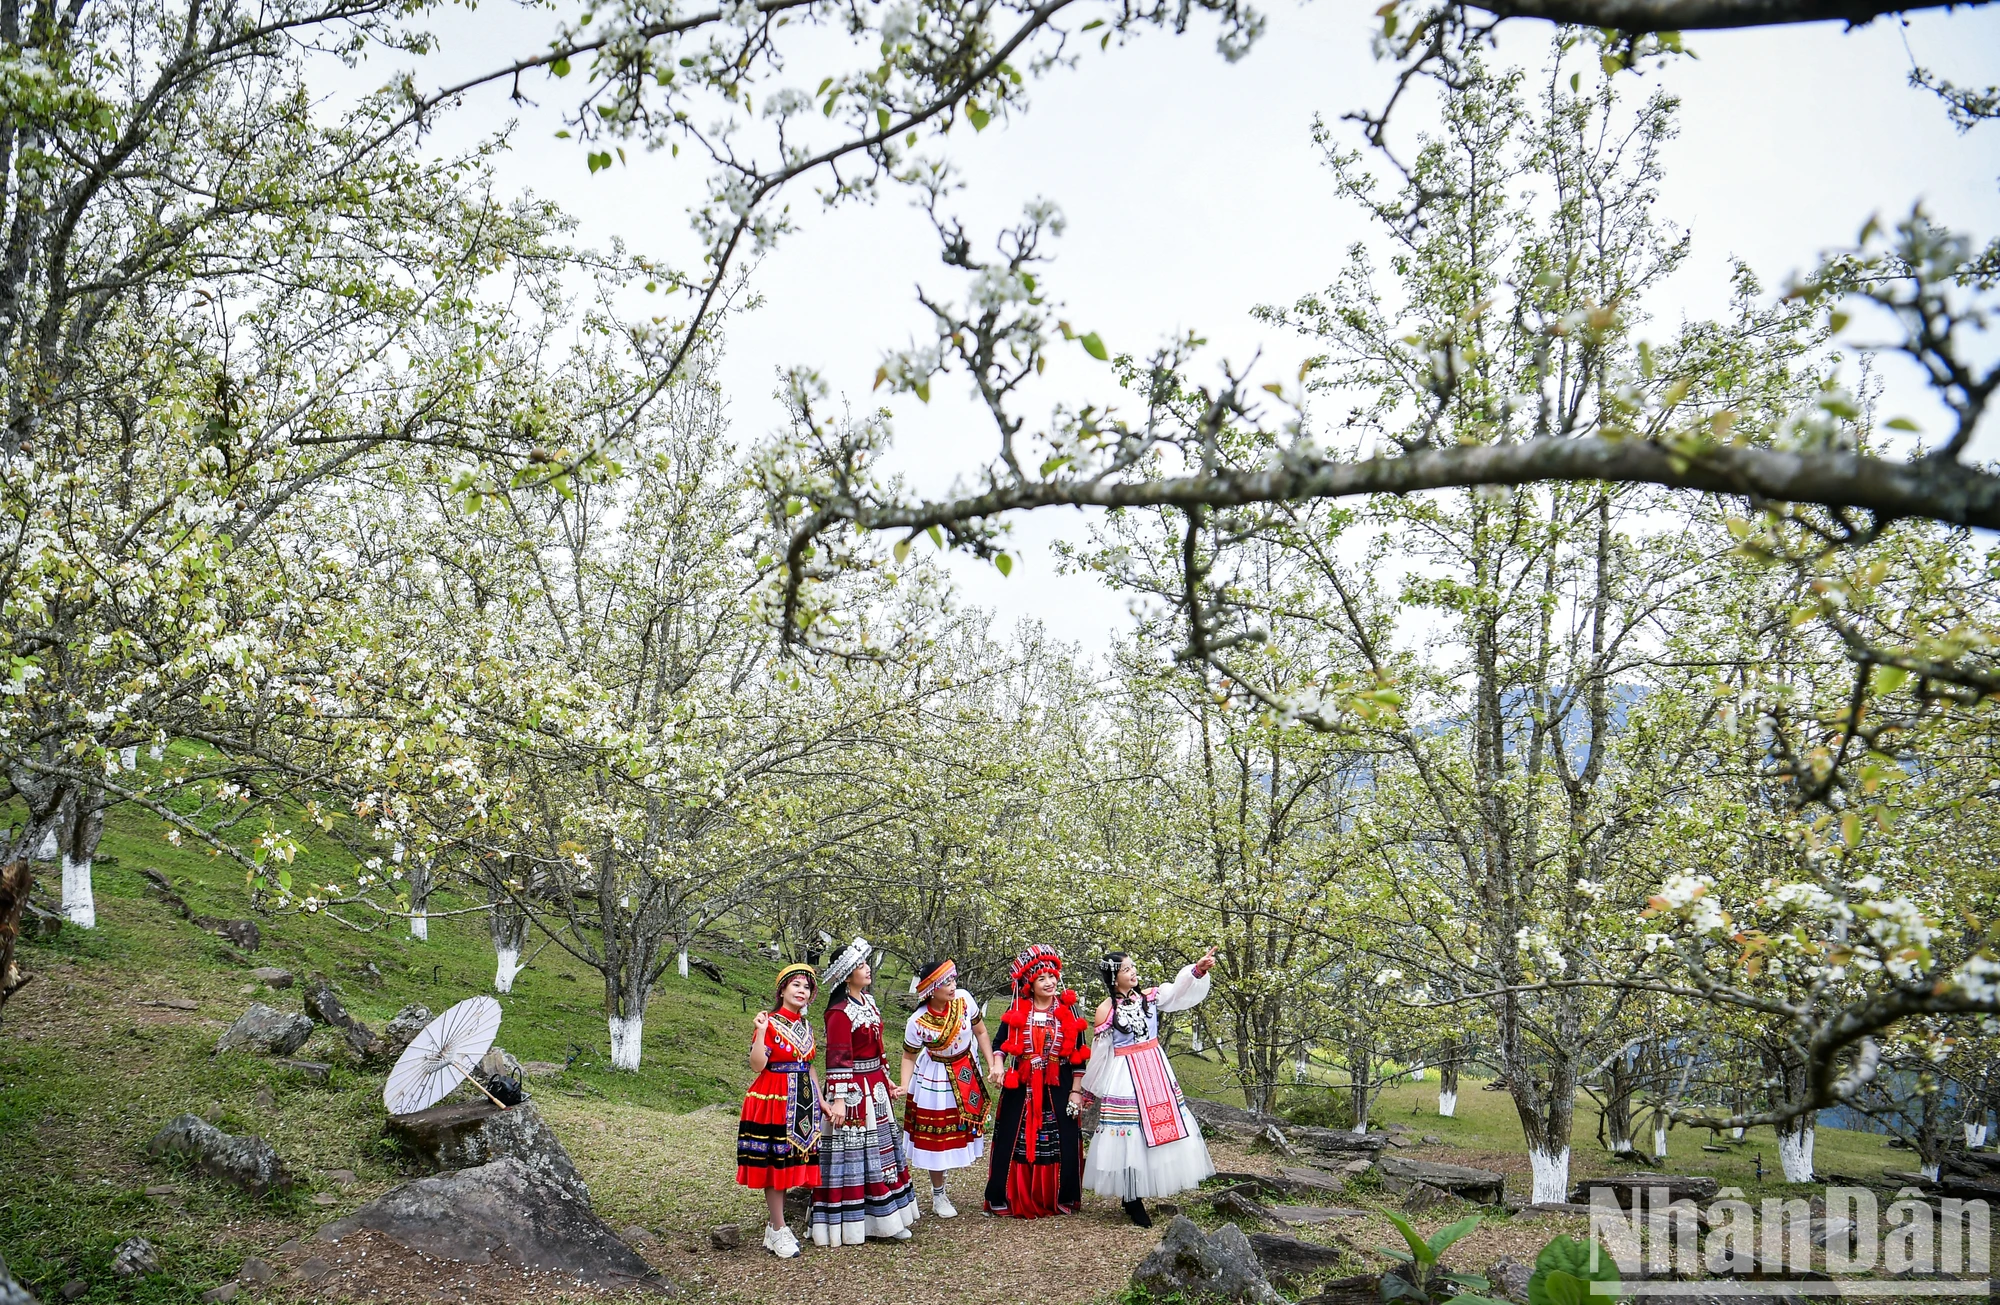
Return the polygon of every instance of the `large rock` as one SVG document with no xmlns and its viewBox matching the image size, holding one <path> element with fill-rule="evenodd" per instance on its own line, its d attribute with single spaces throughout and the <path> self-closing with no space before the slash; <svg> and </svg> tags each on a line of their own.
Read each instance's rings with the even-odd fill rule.
<svg viewBox="0 0 2000 1305">
<path fill-rule="evenodd" d="M 391 1133 L 441 1169 L 467 1169 L 511 1157 L 543 1181 L 556 1185 L 588 1209 L 590 1202 L 589 1190 L 560 1142 L 530 1100 L 503 1111 L 483 1099 L 479 1103 L 437 1106 L 414 1114 L 391 1116 L 387 1124 Z"/>
<path fill-rule="evenodd" d="M 1381 1152 L 1390 1139 L 1385 1133 L 1357 1134 L 1349 1130 L 1302 1126 L 1294 1126 L 1285 1131 L 1294 1147 L 1327 1155 L 1343 1156 L 1372 1155 Z"/>
<path fill-rule="evenodd" d="M 403 1007 L 386 1024 L 380 1035 L 381 1048 L 379 1054 L 393 1059 L 398 1056 L 434 1017 L 428 1008 L 420 1004 L 412 1003 Z"/>
<path fill-rule="evenodd" d="M 214 1050 L 216 1054 L 235 1049 L 242 1049 L 265 1055 L 288 1056 L 309 1039 L 315 1027 L 313 1021 L 303 1014 L 285 1014 L 259 1002 L 253 1002 L 247 1010 L 219 1039 Z"/>
<path fill-rule="evenodd" d="M 27 1287 L 16 1280 L 12 1275 L 6 1264 L 4 1258 L 0 1258 L 0 1305 L 38 1305 L 37 1300 Z"/>
<path fill-rule="evenodd" d="M 305 985 L 302 996 L 304 1012 L 318 1023 L 341 1028 L 352 1028 L 358 1023 L 345 1009 L 328 978 L 322 973 L 315 973 Z"/>
<path fill-rule="evenodd" d="M 1247 1240 L 1262 1269 L 1272 1277 L 1297 1278 L 1338 1266 L 1346 1256 L 1342 1250 L 1275 1234 L 1257 1233 L 1249 1236 Z"/>
<path fill-rule="evenodd" d="M 1478 1204 L 1499 1204 L 1503 1198 L 1504 1176 L 1497 1172 L 1395 1155 L 1384 1155 L 1378 1163 L 1387 1187 L 1405 1194 L 1421 1182 Z"/>
<path fill-rule="evenodd" d="M 1235 1224 L 1225 1224 L 1212 1235 L 1206 1235 L 1185 1216 L 1175 1216 L 1158 1246 L 1143 1258 L 1133 1273 L 1132 1284 L 1156 1297 L 1167 1298 L 1178 1294 L 1189 1298 L 1254 1303 L 1258 1305 L 1284 1305 L 1284 1300 L 1267 1280 L 1248 1239 Z"/>
<path fill-rule="evenodd" d="M 292 1186 L 293 1182 L 273 1148 L 261 1138 L 228 1135 L 194 1114 L 184 1114 L 171 1121 L 147 1143 L 147 1152 L 155 1158 L 171 1155 L 185 1158 L 197 1171 L 236 1185 L 260 1196 Z"/>
<path fill-rule="evenodd" d="M 406 1182 L 348 1216 L 319 1228 L 314 1239 L 333 1243 L 363 1228 L 377 1232 L 414 1252 L 475 1265 L 500 1261 L 531 1270 L 560 1272 L 596 1285 L 625 1288 L 649 1284 L 654 1274 L 642 1259 L 570 1192 L 530 1170 L 519 1159 L 508 1157 L 484 1165 Z"/>
<path fill-rule="evenodd" d="M 1641 1191 L 1665 1191 L 1666 1197 L 1651 1197 L 1662 1205 L 1684 1199 L 1705 1202 L 1714 1198 L 1720 1186 L 1717 1179 L 1705 1176 L 1682 1176 L 1642 1172 L 1634 1174 L 1583 1179 L 1569 1197 L 1572 1203 L 1590 1204 L 1594 1189 L 1605 1189 L 1613 1195 L 1622 1208 L 1633 1209 Z"/>
</svg>

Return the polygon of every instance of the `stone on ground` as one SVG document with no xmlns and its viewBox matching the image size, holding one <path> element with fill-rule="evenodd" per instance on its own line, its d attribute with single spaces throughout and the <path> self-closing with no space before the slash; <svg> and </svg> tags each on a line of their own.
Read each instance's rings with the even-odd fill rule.
<svg viewBox="0 0 2000 1305">
<path fill-rule="evenodd" d="M 303 1014 L 285 1014 L 259 1002 L 254 1002 L 219 1039 L 213 1051 L 217 1054 L 239 1048 L 258 1054 L 274 1056 L 289 1056 L 307 1041 L 315 1027 L 311 1019 Z"/>
<path fill-rule="evenodd" d="M 360 1229 L 370 1229 L 416 1253 L 473 1264 L 503 1262 L 527 1269 L 561 1272 L 598 1285 L 627 1287 L 645 1284 L 653 1275 L 646 1263 L 575 1196 L 510 1155 L 487 1164 L 406 1182 L 350 1215 L 319 1228 L 314 1240 L 334 1243 Z"/>
<path fill-rule="evenodd" d="M 13 1277 L 5 1262 L 4 1258 L 0 1258 L 0 1305 L 38 1305 L 37 1300 L 27 1288 Z"/>
<path fill-rule="evenodd" d="M 159 1272 L 160 1266 L 155 1248 L 148 1240 L 142 1237 L 132 1237 L 124 1241 L 116 1248 L 111 1268 L 113 1273 L 120 1277 L 141 1277 Z"/>
<path fill-rule="evenodd" d="M 438 1106 L 412 1114 L 389 1117 L 389 1131 L 440 1169 L 467 1169 L 509 1157 L 546 1182 L 554 1184 L 588 1209 L 590 1204 L 589 1190 L 561 1143 L 530 1100 L 503 1111 L 484 1099 L 476 1103 Z"/>
<path fill-rule="evenodd" d="M 743 1227 L 739 1224 L 732 1223 L 717 1226 L 710 1229 L 709 1242 L 712 1248 L 720 1250 L 733 1250 L 740 1247 L 743 1239 Z"/>
<path fill-rule="evenodd" d="M 1636 1174 L 1583 1179 L 1570 1194 L 1571 1203 L 1590 1203 L 1592 1189 L 1607 1188 L 1623 1208 L 1633 1208 L 1640 1191 L 1664 1189 L 1667 1193 L 1666 1202 L 1690 1199 L 1703 1203 L 1714 1198 L 1719 1190 L 1718 1179 L 1706 1176 L 1691 1176 L 1641 1172 Z"/>
<path fill-rule="evenodd" d="M 328 978 L 322 973 L 315 973 L 305 986 L 303 992 L 303 1006 L 306 1014 L 319 1023 L 342 1028 L 351 1028 L 357 1023 L 345 1009 Z"/>
<path fill-rule="evenodd" d="M 382 1054 L 390 1058 L 398 1057 L 423 1028 L 430 1023 L 433 1017 L 428 1008 L 420 1004 L 412 1003 L 403 1007 L 387 1023 L 381 1033 Z"/>
<path fill-rule="evenodd" d="M 1493 1171 L 1387 1154 L 1378 1161 L 1387 1188 L 1404 1195 L 1416 1184 L 1426 1184 L 1477 1204 L 1500 1204 L 1503 1199 L 1503 1175 Z"/>
<path fill-rule="evenodd" d="M 1272 1287 L 1241 1228 L 1228 1223 L 1209 1236 L 1184 1216 L 1174 1217 L 1158 1246 L 1143 1258 L 1133 1273 L 1133 1285 L 1157 1297 L 1183 1296 L 1262 1305 L 1283 1305 L 1284 1298 Z"/>
<path fill-rule="evenodd" d="M 1264 1273 L 1276 1278 L 1297 1278 L 1336 1267 L 1345 1256 L 1341 1250 L 1276 1234 L 1259 1233 L 1248 1236 L 1248 1243 Z"/>
<path fill-rule="evenodd" d="M 148 1154 L 156 1158 L 168 1155 L 184 1157 L 197 1171 L 228 1182 L 260 1196 L 292 1186 L 292 1180 L 271 1145 L 257 1136 L 241 1137 L 225 1133 L 194 1114 L 184 1114 L 167 1123 L 147 1144 Z"/>
<path fill-rule="evenodd" d="M 1519 1305 L 1529 1305 L 1528 1284 L 1534 1270 L 1531 1265 L 1523 1264 L 1505 1256 L 1493 1262 L 1486 1274 L 1496 1294 Z"/>
<path fill-rule="evenodd" d="M 273 988 L 288 988 L 294 983 L 294 977 L 291 972 L 279 967 L 265 966 L 255 968 L 250 971 L 250 977 Z"/>
</svg>

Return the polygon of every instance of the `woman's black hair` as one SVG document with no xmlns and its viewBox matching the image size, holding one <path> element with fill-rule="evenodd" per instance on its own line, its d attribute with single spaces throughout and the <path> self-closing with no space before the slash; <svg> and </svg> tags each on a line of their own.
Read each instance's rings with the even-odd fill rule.
<svg viewBox="0 0 2000 1305">
<path fill-rule="evenodd" d="M 1114 998 L 1119 994 L 1116 985 L 1116 977 L 1123 963 L 1130 958 L 1129 954 L 1121 951 L 1112 951 L 1106 953 L 1100 960 L 1098 966 L 1099 974 L 1108 994 Z"/>
<path fill-rule="evenodd" d="M 919 985 L 929 976 L 946 963 L 946 958 L 936 958 L 926 960 L 916 974 Z"/>
</svg>

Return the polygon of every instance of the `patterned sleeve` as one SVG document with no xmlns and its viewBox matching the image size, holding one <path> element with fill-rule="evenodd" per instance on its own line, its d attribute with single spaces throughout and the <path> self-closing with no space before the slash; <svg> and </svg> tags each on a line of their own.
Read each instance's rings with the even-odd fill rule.
<svg viewBox="0 0 2000 1305">
<path fill-rule="evenodd" d="M 904 1038 L 904 1050 L 913 1054 L 920 1052 L 926 1047 L 919 1033 L 919 1012 L 911 1015 L 906 1022 Z"/>
<path fill-rule="evenodd" d="M 825 1077 L 828 1084 L 853 1078 L 852 1027 L 844 1002 L 828 1010 L 825 1019 Z"/>
</svg>

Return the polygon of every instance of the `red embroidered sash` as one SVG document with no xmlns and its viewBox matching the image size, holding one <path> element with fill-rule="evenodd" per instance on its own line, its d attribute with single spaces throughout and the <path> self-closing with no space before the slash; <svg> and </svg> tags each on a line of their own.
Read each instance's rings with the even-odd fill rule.
<svg viewBox="0 0 2000 1305">
<path fill-rule="evenodd" d="M 1186 1134 L 1181 1120 L 1180 1107 L 1173 1079 L 1157 1039 L 1115 1048 L 1115 1055 L 1125 1059 L 1134 1083 L 1143 1135 L 1149 1146 L 1158 1146 L 1181 1140 Z"/>
</svg>

